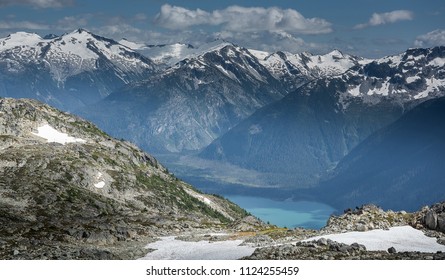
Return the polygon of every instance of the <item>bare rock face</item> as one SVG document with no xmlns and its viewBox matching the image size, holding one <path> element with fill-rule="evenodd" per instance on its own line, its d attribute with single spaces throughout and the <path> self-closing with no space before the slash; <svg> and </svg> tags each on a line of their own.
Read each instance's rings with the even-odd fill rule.
<svg viewBox="0 0 445 280">
<path fill-rule="evenodd" d="M 433 205 L 430 207 L 423 209 L 420 212 L 420 221 L 426 228 L 444 233 L 445 233 L 445 202 L 440 202 L 442 203 L 437 203 Z"/>
<path fill-rule="evenodd" d="M 245 216 L 245 211 L 225 200 L 200 193 L 192 187 L 172 176 L 155 158 L 128 142 L 116 140 L 99 130 L 92 124 L 74 116 L 58 111 L 37 101 L 0 98 L 0 225 L 0 259 L 96 259 L 135 258 L 136 248 L 125 251 L 116 248 L 131 247 L 130 243 L 139 242 L 153 237 L 187 229 L 202 228 L 220 229 L 228 226 L 230 222 Z"/>
<path fill-rule="evenodd" d="M 432 210 L 431 210 L 426 214 L 425 219 L 425 225 L 430 229 L 435 230 L 437 227 L 437 214 Z"/>
</svg>

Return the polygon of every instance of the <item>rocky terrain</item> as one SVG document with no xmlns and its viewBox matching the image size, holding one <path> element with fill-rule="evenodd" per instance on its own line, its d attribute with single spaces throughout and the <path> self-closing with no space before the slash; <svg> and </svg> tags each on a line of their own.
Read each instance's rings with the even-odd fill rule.
<svg viewBox="0 0 445 280">
<path fill-rule="evenodd" d="M 244 240 L 243 245 L 258 248 L 248 259 L 445 259 L 444 253 L 397 252 L 396 248 L 389 248 L 385 251 L 368 251 L 365 246 L 358 243 L 348 245 L 324 238 L 312 241 L 302 241 L 309 238 L 328 234 L 351 232 L 365 232 L 376 229 L 390 230 L 395 227 L 408 225 L 423 232 L 428 236 L 436 238 L 438 243 L 445 244 L 445 203 L 439 203 L 412 213 L 401 211 L 385 211 L 372 205 L 347 210 L 341 215 L 331 217 L 324 228 L 316 230 L 298 228 L 290 230 L 264 224 L 236 205 L 219 196 L 204 194 L 176 178 L 154 158 L 130 143 L 112 138 L 98 129 L 92 124 L 72 115 L 61 112 L 37 101 L 2 98 L 0 102 L 0 225 L 0 259 L 133 259 L 145 256 L 151 250 L 145 246 L 163 236 L 177 236 L 178 240 L 190 242 L 206 241 L 211 242 Z"/>
<path fill-rule="evenodd" d="M 428 236 L 436 238 L 439 244 L 445 244 L 445 231 L 443 227 L 439 227 L 437 221 L 443 217 L 445 202 L 428 207 L 427 206 L 414 213 L 388 211 L 384 211 L 379 207 L 372 205 L 367 205 L 354 209 L 347 209 L 344 214 L 337 216 L 331 216 L 326 226 L 319 231 L 312 231 L 298 228 L 277 234 L 276 231 L 260 236 L 256 236 L 246 240 L 244 243 L 257 244 L 259 248 L 250 256 L 243 259 L 265 259 L 301 259 L 324 260 L 347 259 L 364 259 L 368 260 L 379 259 L 391 260 L 402 259 L 407 260 L 411 259 L 416 260 L 424 259 L 428 260 L 445 259 L 445 252 L 428 253 L 415 251 L 411 252 L 398 252 L 393 246 L 384 251 L 375 251 L 367 250 L 365 246 L 358 243 L 353 243 L 349 245 L 324 238 L 311 241 L 302 241 L 311 237 L 335 233 L 342 233 L 356 231 L 363 232 L 374 229 L 381 229 L 388 230 L 393 227 L 408 225 L 421 230 Z"/>
<path fill-rule="evenodd" d="M 203 194 L 173 176 L 154 158 L 130 143 L 114 139 L 99 130 L 92 124 L 74 116 L 58 111 L 37 101 L 0 98 L 0 225 L 0 259 L 127 259 L 145 255 L 144 245 L 155 237 L 180 232 L 196 230 L 208 230 L 217 231 L 228 228 L 233 223 L 247 214 L 244 210 L 220 197 Z"/>
</svg>

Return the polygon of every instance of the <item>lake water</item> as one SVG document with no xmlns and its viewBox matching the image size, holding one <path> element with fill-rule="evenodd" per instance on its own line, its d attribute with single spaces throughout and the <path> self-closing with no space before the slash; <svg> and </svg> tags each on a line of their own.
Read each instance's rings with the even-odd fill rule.
<svg viewBox="0 0 445 280">
<path fill-rule="evenodd" d="M 335 209 L 325 204 L 316 202 L 304 201 L 278 201 L 265 198 L 244 196 L 224 196 L 228 199 L 242 207 L 255 216 L 266 222 L 282 227 L 292 228 L 299 227 L 314 229 L 319 229 L 325 225 L 329 217 L 335 210 Z"/>
</svg>

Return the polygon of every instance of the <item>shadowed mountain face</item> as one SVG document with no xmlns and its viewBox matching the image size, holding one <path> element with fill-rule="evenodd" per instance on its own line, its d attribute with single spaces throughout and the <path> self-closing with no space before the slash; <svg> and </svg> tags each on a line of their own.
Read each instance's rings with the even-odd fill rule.
<svg viewBox="0 0 445 280">
<path fill-rule="evenodd" d="M 271 174 L 270 181 L 283 186 L 299 188 L 311 186 L 317 183 L 320 178 L 324 176 L 356 145 L 377 129 L 389 123 L 401 115 L 403 109 L 390 103 L 383 103 L 373 106 L 369 106 L 360 101 L 349 104 L 345 111 L 338 102 L 338 92 L 342 91 L 343 84 L 334 82 L 326 86 L 323 81 L 311 83 L 308 87 L 311 93 L 295 92 L 287 96 L 282 100 L 260 110 L 206 148 L 200 155 L 205 158 L 226 161 L 250 169 Z"/>
<path fill-rule="evenodd" d="M 445 199 L 445 166 L 443 162 L 445 155 L 445 98 L 426 101 L 414 108 L 392 124 L 374 133 L 354 149 L 344 158 L 339 163 L 331 179 L 322 183 L 318 193 L 319 197 L 340 209 L 358 206 L 367 203 L 375 203 L 385 208 L 413 210 L 425 205 Z"/>
</svg>

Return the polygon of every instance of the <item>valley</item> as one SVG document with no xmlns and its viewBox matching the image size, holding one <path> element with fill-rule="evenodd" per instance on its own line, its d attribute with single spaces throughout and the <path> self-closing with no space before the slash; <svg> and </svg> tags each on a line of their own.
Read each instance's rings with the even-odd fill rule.
<svg viewBox="0 0 445 280">
<path fill-rule="evenodd" d="M 185 44 L 147 45 L 107 39 L 82 28 L 59 36 L 45 37 L 19 31 L 0 40 L 0 220 L 3 226 L 0 232 L 1 258 L 44 259 L 119 259 L 148 257 L 144 244 L 165 240 L 176 244 L 173 236 L 194 241 L 227 241 L 231 239 L 256 244 L 237 257 L 254 258 L 312 258 L 319 257 L 316 252 L 311 256 L 304 255 L 309 245 L 298 242 L 314 236 L 409 226 L 443 243 L 443 207 L 436 203 L 445 201 L 443 156 L 444 150 L 445 47 L 413 48 L 399 54 L 375 59 L 366 59 L 334 50 L 326 54 L 267 52 L 246 48 L 220 39 L 200 46 Z M 331 258 L 444 258 L 438 253 L 388 255 L 369 253 L 360 246 L 320 242 L 311 243 L 335 252 Z M 333 227 L 333 223 L 355 215 L 361 218 Z M 376 216 L 385 218 L 375 225 Z M 369 209 L 361 205 L 375 204 Z"/>
</svg>

